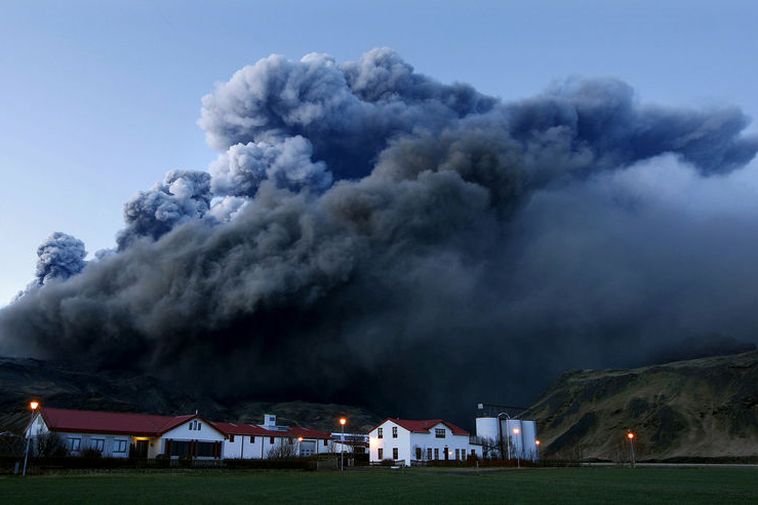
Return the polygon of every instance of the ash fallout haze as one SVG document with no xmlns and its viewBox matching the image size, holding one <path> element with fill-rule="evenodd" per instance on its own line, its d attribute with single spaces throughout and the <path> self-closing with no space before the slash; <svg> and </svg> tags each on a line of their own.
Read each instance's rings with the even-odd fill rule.
<svg viewBox="0 0 758 505">
<path fill-rule="evenodd" d="M 295 399 L 363 405 L 381 412 L 414 416 L 436 413 L 458 419 L 479 399 L 527 404 L 567 368 L 641 365 L 665 359 L 754 347 L 758 339 L 758 175 L 755 161 L 758 139 L 748 113 L 739 105 L 650 100 L 622 77 L 561 77 L 559 72 L 530 94 L 510 95 L 508 84 L 531 70 L 476 58 L 503 82 L 496 92 L 479 90 L 452 60 L 438 76 L 423 71 L 425 51 L 394 33 L 371 30 L 364 51 L 341 57 L 352 42 L 313 36 L 313 48 L 285 56 L 245 50 L 249 62 L 207 84 L 197 122 L 214 154 L 208 163 L 200 153 L 187 166 L 170 170 L 152 186 L 133 195 L 123 206 L 123 225 L 111 231 L 115 241 L 88 255 L 75 222 L 60 230 L 51 214 L 51 236 L 38 247 L 36 273 L 13 301 L 0 310 L 0 355 L 46 357 L 107 369 L 129 369 L 166 378 L 220 398 Z M 190 18 L 172 15 L 171 3 L 158 3 L 154 14 L 181 37 Z M 108 157 L 128 159 L 132 150 L 113 138 L 110 145 L 82 145 L 102 151 L 104 173 L 109 170 Z M 592 67 L 579 51 L 572 76 Z M 23 173 L 24 165 L 3 161 L 2 171 Z M 89 184 L 73 170 L 68 185 Z M 102 202 L 92 201 L 91 216 L 105 211 Z M 676 85 L 686 90 L 691 83 L 682 78 Z M 66 189 L 62 187 L 59 205 L 65 207 Z M 419 20 L 413 6 L 407 16 Z"/>
</svg>

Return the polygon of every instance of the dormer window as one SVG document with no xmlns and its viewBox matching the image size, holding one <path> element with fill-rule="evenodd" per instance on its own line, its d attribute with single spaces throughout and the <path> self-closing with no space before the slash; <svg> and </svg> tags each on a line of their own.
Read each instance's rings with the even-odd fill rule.
<svg viewBox="0 0 758 505">
<path fill-rule="evenodd" d="M 446 430 L 443 428 L 436 428 L 435 431 L 435 438 L 445 438 L 446 436 Z"/>
</svg>

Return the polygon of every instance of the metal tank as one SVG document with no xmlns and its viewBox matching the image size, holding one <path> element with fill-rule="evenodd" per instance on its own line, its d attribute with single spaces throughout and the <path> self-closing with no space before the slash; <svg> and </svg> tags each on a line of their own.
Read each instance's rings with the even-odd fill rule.
<svg viewBox="0 0 758 505">
<path fill-rule="evenodd" d="M 539 460 L 539 454 L 537 444 L 536 422 L 532 420 L 522 420 L 521 423 L 523 451 L 523 459 L 535 462 Z"/>
</svg>

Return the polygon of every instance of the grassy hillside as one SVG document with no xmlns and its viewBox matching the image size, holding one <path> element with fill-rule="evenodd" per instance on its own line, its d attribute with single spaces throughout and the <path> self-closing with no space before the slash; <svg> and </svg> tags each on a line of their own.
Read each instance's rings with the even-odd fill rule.
<svg viewBox="0 0 758 505">
<path fill-rule="evenodd" d="M 758 351 L 734 355 L 706 358 L 626 370 L 578 371 L 564 374 L 525 415 L 537 419 L 545 455 L 572 458 L 622 460 L 626 457 L 625 432 L 632 429 L 637 435 L 636 449 L 639 458 L 648 459 L 742 457 L 758 457 Z"/>
<path fill-rule="evenodd" d="M 152 377 L 123 373 L 77 370 L 63 364 L 29 359 L 0 358 L 0 432 L 7 430 L 19 431 L 28 419 L 26 407 L 30 398 L 38 398 L 46 405 L 54 407 L 165 414 L 184 414 L 198 411 L 209 419 L 261 423 L 264 412 L 276 414 L 281 424 L 300 425 L 328 431 L 337 431 L 336 419 L 341 415 L 348 416 L 351 429 L 361 429 L 379 422 L 378 417 L 362 408 L 339 405 L 302 402 L 258 402 L 244 401 L 224 402 L 216 401 L 209 395 L 192 395 L 180 392 L 174 387 Z"/>
</svg>

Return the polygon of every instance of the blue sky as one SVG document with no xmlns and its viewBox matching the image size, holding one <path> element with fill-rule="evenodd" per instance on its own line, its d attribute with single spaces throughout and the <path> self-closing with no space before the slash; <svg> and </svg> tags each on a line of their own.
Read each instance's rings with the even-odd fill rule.
<svg viewBox="0 0 758 505">
<path fill-rule="evenodd" d="M 275 52 L 296 59 L 309 52 L 328 52 L 340 60 L 353 60 L 372 47 L 391 46 L 420 71 L 443 81 L 467 81 L 484 92 L 510 100 L 535 94 L 557 79 L 573 76 L 614 76 L 633 84 L 643 100 L 675 105 L 739 104 L 752 117 L 758 117 L 758 67 L 753 61 L 758 51 L 758 2 L 641 1 L 417 2 L 383 2 L 99 1 L 39 2 L 5 0 L 0 6 L 0 215 L 0 306 L 7 301 L 32 278 L 36 248 L 52 231 L 64 231 L 84 240 L 90 253 L 113 245 L 116 231 L 122 226 L 122 204 L 136 192 L 152 185 L 170 168 L 204 169 L 215 156 L 195 122 L 199 115 L 200 98 L 237 69 Z"/>
</svg>

